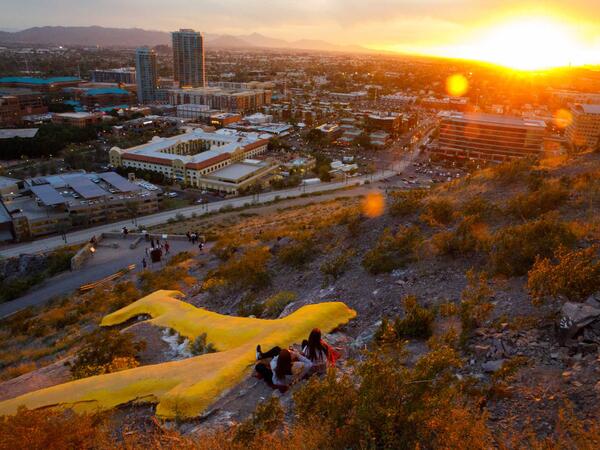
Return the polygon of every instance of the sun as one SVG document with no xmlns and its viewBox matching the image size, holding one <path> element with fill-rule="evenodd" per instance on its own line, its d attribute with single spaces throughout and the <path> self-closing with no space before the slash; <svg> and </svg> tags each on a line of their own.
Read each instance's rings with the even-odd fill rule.
<svg viewBox="0 0 600 450">
<path fill-rule="evenodd" d="M 535 70 L 576 64 L 581 46 L 571 31 L 565 24 L 544 18 L 522 18 L 495 26 L 483 32 L 481 38 L 471 45 L 467 57 L 469 58 L 487 61 L 520 70 Z"/>
</svg>

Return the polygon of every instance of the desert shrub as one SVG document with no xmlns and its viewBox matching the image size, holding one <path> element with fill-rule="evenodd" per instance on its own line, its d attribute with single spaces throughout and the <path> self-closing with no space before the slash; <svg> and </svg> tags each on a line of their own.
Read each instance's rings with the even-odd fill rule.
<svg viewBox="0 0 600 450">
<path fill-rule="evenodd" d="M 528 288 L 534 300 L 539 301 L 546 297 L 554 297 L 563 296 L 572 301 L 581 301 L 600 289 L 600 260 L 597 246 L 579 250 L 570 250 L 562 246 L 555 251 L 554 259 L 537 257 L 533 266 L 528 273 Z"/>
<path fill-rule="evenodd" d="M 416 250 L 422 239 L 422 235 L 418 227 L 409 227 L 405 228 L 401 228 L 394 236 L 388 228 L 381 234 L 375 246 L 365 254 L 362 262 L 365 269 L 372 274 L 376 274 L 390 272 L 405 265 L 414 259 Z"/>
<path fill-rule="evenodd" d="M 507 209 L 508 213 L 518 218 L 526 220 L 538 217 L 543 214 L 558 208 L 568 199 L 569 194 L 566 189 L 558 185 L 548 185 L 544 184 L 538 189 L 532 192 L 517 194 L 508 202 Z"/>
<path fill-rule="evenodd" d="M 193 278 L 188 275 L 188 271 L 184 268 L 173 265 L 168 265 L 161 269 L 153 272 L 148 270 L 141 272 L 138 276 L 140 283 L 141 290 L 143 294 L 148 294 L 157 290 L 162 289 L 178 290 L 182 288 L 182 284 L 189 284 L 193 282 Z"/>
<path fill-rule="evenodd" d="M 409 448 L 483 448 L 490 442 L 491 436 L 485 425 L 485 416 L 471 407 L 462 393 L 457 380 L 452 373 L 462 364 L 455 349 L 441 345 L 433 347 L 431 351 L 420 358 L 414 366 L 408 368 L 384 353 L 369 353 L 365 361 L 356 366 L 357 380 L 351 380 L 346 376 L 336 377 L 334 373 L 321 380 L 314 378 L 294 394 L 298 421 L 302 424 L 319 423 L 331 432 L 328 448 L 340 449 L 351 448 L 381 448 L 386 449 Z"/>
<path fill-rule="evenodd" d="M 329 370 L 326 377 L 322 379 L 313 377 L 300 389 L 293 393 L 296 414 L 300 424 L 309 426 L 324 419 L 331 428 L 335 430 L 348 426 L 348 418 L 355 414 L 358 392 L 352 379 L 346 373 L 338 377 L 335 370 Z"/>
<path fill-rule="evenodd" d="M 437 234 L 432 237 L 432 243 L 438 254 L 444 255 L 448 255 L 455 257 L 468 254 L 483 249 L 485 244 L 480 231 L 484 225 L 477 222 L 476 217 L 465 217 L 454 230 L 448 231 L 443 231 Z"/>
<path fill-rule="evenodd" d="M 267 265 L 271 257 L 268 247 L 253 247 L 248 249 L 243 253 L 236 255 L 213 270 L 209 271 L 203 284 L 203 288 L 210 290 L 222 287 L 237 289 L 259 289 L 265 287 L 270 281 L 270 277 Z"/>
<path fill-rule="evenodd" d="M 190 343 L 190 352 L 194 355 L 200 355 L 208 353 L 212 353 L 216 352 L 216 349 L 212 343 L 207 343 L 207 333 L 203 333 L 196 337 L 196 339 Z"/>
<path fill-rule="evenodd" d="M 337 280 L 345 271 L 347 267 L 349 261 L 354 255 L 356 251 L 349 249 L 334 256 L 328 259 L 321 265 L 320 270 L 325 276 L 330 277 L 334 280 Z"/>
<path fill-rule="evenodd" d="M 37 369 L 37 365 L 32 362 L 24 362 L 5 369 L 0 373 L 0 381 L 10 380 L 26 373 L 32 372 Z"/>
<path fill-rule="evenodd" d="M 475 195 L 463 203 L 461 211 L 464 216 L 473 216 L 480 220 L 488 218 L 498 209 L 495 205 L 480 195 Z"/>
<path fill-rule="evenodd" d="M 293 292 L 287 291 L 282 291 L 268 298 L 263 304 L 264 308 L 264 312 L 263 314 L 269 317 L 278 317 L 283 311 L 287 305 L 297 300 L 297 294 Z"/>
<path fill-rule="evenodd" d="M 433 226 L 446 225 L 452 222 L 453 218 L 454 205 L 448 199 L 433 199 L 426 203 L 423 214 L 421 216 L 424 221 Z"/>
<path fill-rule="evenodd" d="M 388 210 L 391 215 L 397 217 L 407 216 L 418 212 L 422 206 L 422 200 L 427 194 L 427 192 L 423 190 L 410 190 L 404 191 L 392 192 L 389 197 L 389 205 Z"/>
<path fill-rule="evenodd" d="M 173 256 L 167 261 L 167 265 L 172 266 L 177 265 L 192 258 L 193 256 L 190 252 L 184 251 Z"/>
<path fill-rule="evenodd" d="M 315 236 L 307 233 L 297 237 L 291 242 L 284 246 L 278 251 L 277 256 L 282 263 L 295 267 L 301 267 L 313 259 L 318 252 L 315 240 Z"/>
<path fill-rule="evenodd" d="M 142 295 L 135 285 L 132 281 L 127 281 L 116 284 L 110 292 L 104 293 L 102 301 L 106 307 L 107 312 L 112 312 L 124 307 L 133 302 L 139 299 Z"/>
<path fill-rule="evenodd" d="M 405 313 L 403 318 L 397 317 L 394 323 L 394 330 L 398 338 L 417 338 L 426 339 L 430 337 L 432 333 L 432 328 L 435 317 L 435 312 L 419 305 L 415 296 L 410 295 L 404 298 L 404 305 Z"/>
<path fill-rule="evenodd" d="M 224 235 L 217 240 L 213 246 L 210 251 L 220 259 L 224 261 L 228 260 L 233 254 L 237 252 L 241 246 L 241 241 L 239 237 L 228 235 Z"/>
<path fill-rule="evenodd" d="M 271 397 L 259 404 L 256 409 L 250 417 L 239 425 L 236 429 L 233 438 L 234 442 L 245 443 L 251 443 L 261 436 L 272 433 L 283 425 L 285 413 L 277 397 Z"/>
<path fill-rule="evenodd" d="M 524 179 L 526 173 L 530 170 L 533 165 L 534 161 L 530 159 L 515 159 L 501 164 L 500 164 L 492 168 L 492 177 L 502 183 L 507 184 L 513 183 Z"/>
<path fill-rule="evenodd" d="M 116 371 L 138 366 L 137 356 L 145 347 L 145 342 L 141 341 L 136 341 L 134 337 L 131 333 L 122 333 L 116 330 L 99 329 L 85 337 L 82 348 L 77 352 L 74 360 L 70 365 L 70 370 L 73 378 L 82 378 Z"/>
<path fill-rule="evenodd" d="M 487 274 L 483 272 L 476 274 L 473 270 L 469 270 L 466 275 L 467 277 L 467 285 L 461 295 L 461 301 L 459 310 L 461 322 L 461 341 L 465 344 L 474 329 L 481 326 L 489 317 L 493 309 L 491 301 L 493 292 L 489 286 Z"/>
<path fill-rule="evenodd" d="M 15 415 L 0 416 L 0 449 L 5 450 L 27 449 L 40 450 L 110 448 L 108 429 L 108 424 L 105 416 L 96 414 L 88 414 L 76 415 L 71 410 L 48 409 L 29 410 L 21 407 Z"/>
<path fill-rule="evenodd" d="M 495 273 L 513 276 L 524 275 L 534 264 L 536 257 L 545 258 L 550 258 L 559 246 L 571 247 L 576 241 L 575 235 L 566 224 L 560 221 L 553 215 L 545 215 L 536 220 L 517 225 L 502 228 L 493 237 L 490 248 L 490 262 Z"/>
<path fill-rule="evenodd" d="M 264 304 L 259 301 L 255 292 L 249 291 L 241 298 L 238 304 L 237 311 L 238 315 L 245 317 L 252 316 L 259 317 L 263 315 L 264 309 Z"/>
</svg>

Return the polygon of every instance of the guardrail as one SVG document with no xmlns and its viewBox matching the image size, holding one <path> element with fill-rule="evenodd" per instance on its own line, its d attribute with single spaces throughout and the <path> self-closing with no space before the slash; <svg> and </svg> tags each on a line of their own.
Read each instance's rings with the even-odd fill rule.
<svg viewBox="0 0 600 450">
<path fill-rule="evenodd" d="M 119 271 L 113 274 L 95 282 L 86 284 L 79 287 L 78 291 L 81 293 L 86 292 L 95 288 L 103 284 L 107 283 L 116 279 L 122 276 L 135 269 L 136 264 L 131 264 L 126 268 Z"/>
</svg>

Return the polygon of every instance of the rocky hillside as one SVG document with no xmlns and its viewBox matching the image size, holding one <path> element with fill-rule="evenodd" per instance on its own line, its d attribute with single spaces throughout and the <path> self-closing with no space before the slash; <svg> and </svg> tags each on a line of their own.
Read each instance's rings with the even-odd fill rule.
<svg viewBox="0 0 600 450">
<path fill-rule="evenodd" d="M 302 448 L 399 448 L 456 448 L 523 447 L 526 442 L 533 448 L 595 448 L 599 445 L 600 355 L 600 258 L 599 254 L 600 154 L 588 154 L 570 158 L 556 158 L 534 163 L 519 161 L 481 171 L 430 191 L 378 191 L 362 198 L 345 198 L 263 213 L 244 211 L 220 223 L 218 215 L 166 226 L 205 231 L 211 241 L 205 254 L 181 256 L 160 273 L 140 277 L 110 289 L 61 302 L 61 316 L 74 318 L 65 326 L 52 325 L 53 308 L 20 316 L 2 338 L 11 357 L 1 355 L 5 373 L 19 365 L 13 356 L 21 351 L 20 364 L 33 361 L 18 333 L 40 336 L 37 346 L 55 345 L 78 332 L 83 338 L 97 329 L 98 317 L 158 288 L 182 289 L 190 303 L 225 314 L 275 318 L 287 315 L 306 304 L 333 300 L 342 301 L 359 313 L 354 321 L 325 338 L 342 349 L 343 358 L 330 376 L 301 383 L 283 396 L 250 377 L 220 399 L 198 420 L 164 424 L 152 419 L 152 409 L 130 405 L 108 416 L 96 417 L 106 428 L 124 430 L 118 423 L 127 423 L 131 434 L 116 436 L 120 444 L 203 448 L 273 447 Z M 156 363 L 191 356 L 185 337 L 164 335 L 166 331 L 141 322 L 126 329 L 134 340 L 147 342 L 142 353 L 131 352 L 136 364 Z M 2 435 L 12 435 L 22 422 L 36 424 L 51 418 L 60 428 L 76 420 L 97 439 L 109 439 L 103 427 L 86 425 L 88 419 L 32 412 L 0 422 Z M 82 345 L 79 339 L 35 361 L 42 366 L 64 357 L 77 363 Z M 14 397 L 4 385 L 3 398 Z"/>
</svg>

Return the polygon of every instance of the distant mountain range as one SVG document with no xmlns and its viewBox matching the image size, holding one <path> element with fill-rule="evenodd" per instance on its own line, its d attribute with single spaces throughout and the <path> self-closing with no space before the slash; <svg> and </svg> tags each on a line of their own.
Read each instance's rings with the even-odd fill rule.
<svg viewBox="0 0 600 450">
<path fill-rule="evenodd" d="M 0 43 L 15 43 L 37 45 L 96 46 L 105 47 L 133 47 L 145 45 L 151 46 L 160 45 L 169 45 L 171 41 L 170 33 L 162 31 L 145 30 L 137 28 L 108 28 L 97 26 L 75 27 L 53 26 L 36 27 L 14 32 L 0 31 Z M 295 41 L 289 41 L 273 38 L 257 33 L 237 36 L 205 33 L 207 48 L 228 49 L 262 48 L 298 49 L 332 51 L 365 52 L 369 50 L 359 46 L 342 46 L 319 40 L 304 39 Z"/>
</svg>

